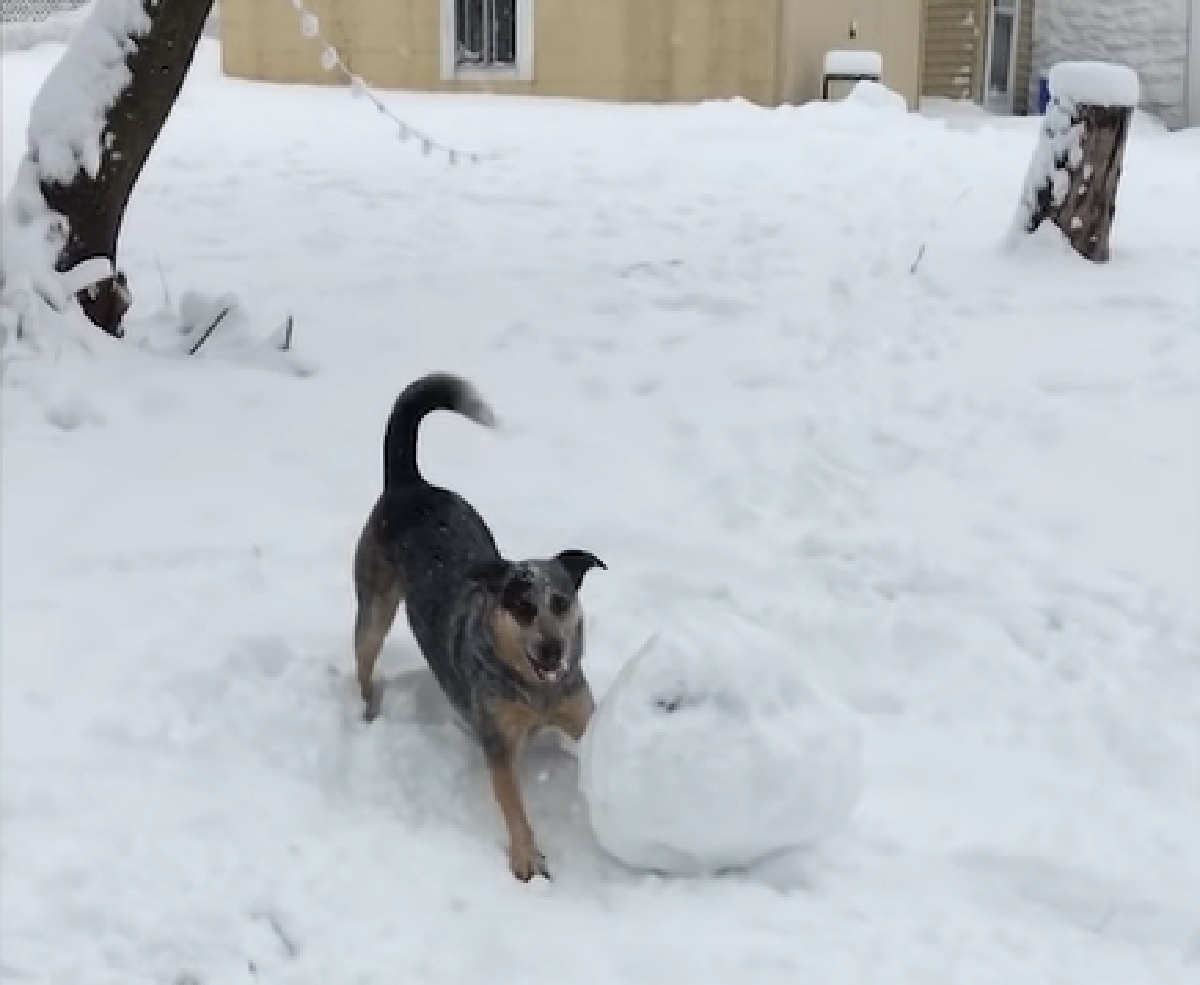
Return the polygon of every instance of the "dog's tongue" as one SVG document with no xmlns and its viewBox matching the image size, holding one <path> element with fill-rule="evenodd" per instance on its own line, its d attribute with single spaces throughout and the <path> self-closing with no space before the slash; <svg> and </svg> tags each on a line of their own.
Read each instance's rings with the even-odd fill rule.
<svg viewBox="0 0 1200 985">
<path fill-rule="evenodd" d="M 558 666 L 548 667 L 534 661 L 534 667 L 535 671 L 540 678 L 545 681 L 552 682 L 557 679 L 562 669 Z"/>
</svg>

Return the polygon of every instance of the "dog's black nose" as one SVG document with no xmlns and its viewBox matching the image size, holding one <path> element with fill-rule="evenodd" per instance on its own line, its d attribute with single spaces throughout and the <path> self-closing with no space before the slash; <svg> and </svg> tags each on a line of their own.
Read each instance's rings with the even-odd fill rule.
<svg viewBox="0 0 1200 985">
<path fill-rule="evenodd" d="M 543 640 L 538 647 L 538 660 L 544 665 L 551 666 L 556 665 L 562 660 L 563 650 L 562 642 L 558 640 Z"/>
</svg>

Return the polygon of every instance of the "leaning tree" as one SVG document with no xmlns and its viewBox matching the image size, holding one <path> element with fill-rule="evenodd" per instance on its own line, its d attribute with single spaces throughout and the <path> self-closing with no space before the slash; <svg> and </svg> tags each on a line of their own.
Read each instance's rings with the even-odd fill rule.
<svg viewBox="0 0 1200 985">
<path fill-rule="evenodd" d="M 73 171 L 69 174 L 62 168 L 41 168 L 40 187 L 47 206 L 66 220 L 66 239 L 55 266 L 64 272 L 91 258 L 107 258 L 114 273 L 78 294 L 81 309 L 94 324 L 115 337 L 123 334 L 122 321 L 130 302 L 123 275 L 116 268 L 117 246 L 124 214 L 133 189 L 182 87 L 214 0 L 99 0 L 38 96 L 53 103 L 40 109 L 52 128 L 61 113 L 54 95 L 81 85 L 96 85 L 96 68 L 103 67 L 105 46 L 118 55 L 108 80 L 113 99 L 96 108 L 102 115 L 98 137 L 98 161 L 89 160 L 86 148 L 77 147 Z M 31 132 L 30 156 L 38 154 Z"/>
</svg>

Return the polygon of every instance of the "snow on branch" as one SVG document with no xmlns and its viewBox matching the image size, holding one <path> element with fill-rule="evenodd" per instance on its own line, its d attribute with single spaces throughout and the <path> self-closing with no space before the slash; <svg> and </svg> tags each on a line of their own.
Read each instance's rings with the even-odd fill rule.
<svg viewBox="0 0 1200 985">
<path fill-rule="evenodd" d="M 496 159 L 499 155 L 494 154 L 486 155 L 473 152 L 467 152 L 445 145 L 404 121 L 388 108 L 361 77 L 350 70 L 337 50 L 322 33 L 319 18 L 308 9 L 303 0 L 289 0 L 299 16 L 301 31 L 305 38 L 318 42 L 322 46 L 321 63 L 324 70 L 329 72 L 336 71 L 348 81 L 354 94 L 368 99 L 380 114 L 388 117 L 397 127 L 397 133 L 400 141 L 417 140 L 426 156 L 436 151 L 444 155 L 452 165 L 464 160 L 474 163 Z"/>
<path fill-rule="evenodd" d="M 99 170 L 102 152 L 102 137 L 108 111 L 132 79 L 126 60 L 134 49 L 136 38 L 148 32 L 151 23 L 141 0 L 97 0 L 88 17 L 79 27 L 65 53 L 46 78 L 31 107 L 28 134 L 28 155 L 37 165 L 41 180 L 67 184 L 81 168 L 93 178 Z"/>
<path fill-rule="evenodd" d="M 56 269 L 69 232 L 66 219 L 47 205 L 42 189 L 44 183 L 68 184 L 81 169 L 92 177 L 100 170 L 106 115 L 131 78 L 126 61 L 138 38 L 148 30 L 151 23 L 141 0 L 96 0 L 85 20 L 80 24 L 64 54 L 46 78 L 31 107 L 26 153 L 0 212 L 5 249 L 0 257 L 0 344 L 25 337 L 35 326 L 78 324 L 76 293 L 114 275 L 106 258 L 89 258 L 69 271 Z"/>
</svg>

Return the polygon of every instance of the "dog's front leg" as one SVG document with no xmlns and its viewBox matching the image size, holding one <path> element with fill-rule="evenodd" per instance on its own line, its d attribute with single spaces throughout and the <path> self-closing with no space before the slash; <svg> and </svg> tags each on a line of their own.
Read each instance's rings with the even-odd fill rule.
<svg viewBox="0 0 1200 985">
<path fill-rule="evenodd" d="M 525 883 L 537 875 L 550 878 L 544 857 L 538 848 L 526 814 L 514 765 L 514 751 L 507 747 L 488 756 L 488 764 L 495 798 L 500 809 L 508 835 L 510 868 L 514 876 Z"/>
<path fill-rule="evenodd" d="M 595 702 L 589 686 L 585 680 L 580 686 L 565 697 L 551 711 L 549 717 L 550 724 L 560 729 L 576 743 L 580 742 L 595 711 Z"/>
</svg>

